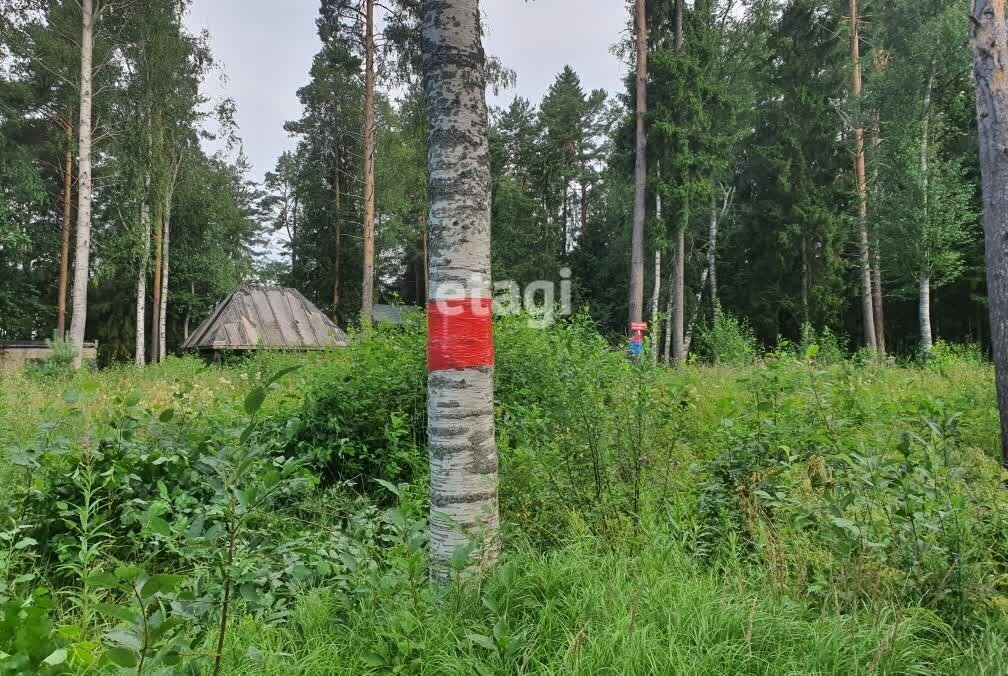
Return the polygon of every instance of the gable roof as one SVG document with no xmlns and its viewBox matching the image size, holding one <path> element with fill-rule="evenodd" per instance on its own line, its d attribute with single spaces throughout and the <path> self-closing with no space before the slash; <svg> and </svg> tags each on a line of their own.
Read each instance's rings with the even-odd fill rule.
<svg viewBox="0 0 1008 676">
<path fill-rule="evenodd" d="M 247 350 L 261 348 L 295 350 L 320 350 L 329 347 L 345 347 L 349 344 L 346 334 L 320 310 L 295 289 L 274 287 L 248 286 L 239 289 L 225 299 L 182 345 L 183 350 Z"/>
</svg>

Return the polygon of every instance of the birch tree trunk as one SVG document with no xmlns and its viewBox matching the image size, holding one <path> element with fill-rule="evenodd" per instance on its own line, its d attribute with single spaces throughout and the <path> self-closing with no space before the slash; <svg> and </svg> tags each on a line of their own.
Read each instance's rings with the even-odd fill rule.
<svg viewBox="0 0 1008 676">
<path fill-rule="evenodd" d="M 720 312 L 720 308 L 718 295 L 717 274 L 716 268 L 717 262 L 717 245 L 719 226 L 719 214 L 715 198 L 712 194 L 711 203 L 711 213 L 709 227 L 709 235 L 707 269 L 706 275 L 710 286 L 710 296 L 715 318 Z M 727 209 L 728 197 L 726 193 L 724 206 L 722 210 L 722 215 Z"/>
<path fill-rule="evenodd" d="M 163 246 L 163 224 L 164 216 L 162 206 L 155 204 L 154 214 L 155 214 L 153 227 L 155 243 L 154 247 L 153 284 L 153 299 L 151 329 L 149 351 L 151 362 L 157 362 L 161 351 L 157 340 L 160 334 L 159 325 L 159 310 L 161 302 L 161 293 Z"/>
<path fill-rule="evenodd" d="M 920 158 L 922 191 L 923 214 L 924 228 L 928 227 L 930 215 L 930 206 L 929 193 L 930 189 L 929 172 L 929 146 L 931 98 L 934 80 L 933 73 L 926 88 L 924 102 L 924 111 Z M 930 268 L 929 261 L 925 260 L 919 275 L 920 285 L 919 312 L 921 344 L 925 356 L 929 355 L 933 346 L 933 335 L 931 323 L 930 304 Z"/>
<path fill-rule="evenodd" d="M 644 286 L 644 230 L 646 215 L 647 141 L 645 124 L 647 112 L 647 47 L 646 0 L 636 0 L 635 11 L 636 41 L 636 135 L 635 184 L 632 232 L 631 269 L 629 291 L 629 322 L 638 324 L 643 318 Z"/>
<path fill-rule="evenodd" d="M 803 233 L 801 239 L 801 298 L 803 317 L 803 324 L 811 326 L 810 300 L 810 269 L 808 249 L 808 243 L 806 235 Z"/>
<path fill-rule="evenodd" d="M 930 277 L 926 274 L 921 274 L 919 282 L 919 315 L 921 338 L 922 349 L 925 355 L 930 354 L 933 346 L 933 338 L 931 321 L 930 302 Z"/>
<path fill-rule="evenodd" d="M 333 290 L 333 321 L 338 322 L 338 318 L 341 292 L 340 288 L 342 240 L 342 192 L 340 170 L 340 161 L 341 155 L 337 146 L 336 157 L 336 171 L 334 183 L 335 195 L 335 216 L 336 220 L 335 237 L 335 250 L 333 260 L 334 275 Z"/>
<path fill-rule="evenodd" d="M 674 269 L 670 274 L 669 285 L 669 291 L 666 312 L 664 341 L 663 352 L 663 360 L 666 365 L 670 365 L 671 361 L 672 329 L 672 318 L 674 307 L 674 295 L 673 290 L 675 279 Z"/>
<path fill-rule="evenodd" d="M 661 333 L 659 323 L 659 310 L 661 287 L 661 263 L 662 257 L 660 251 L 656 250 L 655 255 L 655 262 L 654 285 L 652 300 L 652 313 L 651 326 L 652 338 L 651 353 L 653 366 L 658 364 L 658 349 Z"/>
<path fill-rule="evenodd" d="M 701 305 L 703 292 L 709 281 L 709 269 L 703 269 L 701 276 L 700 286 L 695 296 L 695 304 L 691 313 L 684 340 L 684 347 L 687 358 L 691 352 L 692 342 Z"/>
<path fill-rule="evenodd" d="M 93 55 L 95 20 L 94 0 L 80 0 L 82 16 L 81 63 L 79 130 L 78 183 L 78 207 L 70 341 L 75 353 L 74 368 L 81 368 L 87 316 L 87 301 L 89 281 L 89 262 L 91 231 L 92 187 L 92 137 Z"/>
<path fill-rule="evenodd" d="M 673 358 L 676 363 L 683 363 L 686 359 L 685 330 L 685 227 L 684 224 L 678 228 L 674 263 L 674 283 L 671 291 L 674 296 L 674 300 L 672 316 Z"/>
<path fill-rule="evenodd" d="M 150 254 L 151 240 L 151 226 L 150 209 L 146 193 L 141 208 L 141 222 L 144 238 L 144 247 L 137 277 L 136 306 L 135 351 L 135 364 L 141 367 L 145 365 L 146 345 L 146 290 L 147 268 Z M 149 179 L 146 184 L 149 188 Z"/>
<path fill-rule="evenodd" d="M 166 356 L 166 324 L 168 297 L 170 261 L 171 190 L 166 200 L 165 207 L 161 277 L 161 286 L 160 303 L 156 309 L 158 317 L 158 331 L 157 336 L 158 354 L 157 359 L 158 363 L 163 362 Z"/>
<path fill-rule="evenodd" d="M 481 42 L 479 0 L 422 0 L 422 44 L 428 127 L 430 269 L 428 315 L 428 422 L 431 471 L 430 570 L 432 581 L 443 583 L 450 579 L 452 557 L 458 549 L 476 541 L 468 566 L 481 569 L 494 565 L 500 554 L 497 459 L 494 424 L 492 306 L 490 255 L 490 166 L 485 95 L 485 56 Z"/>
<path fill-rule="evenodd" d="M 887 351 L 886 345 L 881 262 L 881 243 L 877 225 L 872 240 L 872 296 L 874 325 L 876 337 L 876 348 L 880 356 L 885 356 Z M 875 204 L 877 204 L 879 191 L 878 160 L 879 149 L 881 145 L 880 126 L 877 111 L 872 130 L 872 146 L 874 155 L 873 178 L 873 190 L 875 197 Z"/>
<path fill-rule="evenodd" d="M 860 102 L 862 90 L 858 5 L 858 0 L 850 0 L 850 6 L 852 69 L 852 89 L 855 106 L 855 159 L 854 163 L 858 208 L 859 254 L 862 276 L 862 314 L 865 344 L 873 349 L 877 349 L 877 343 L 873 303 L 869 238 L 867 230 L 867 188 L 865 164 L 865 147 L 864 130 L 861 120 Z"/>
<path fill-rule="evenodd" d="M 1005 0 L 974 0 L 972 39 L 975 58 L 974 67 L 977 84 L 977 104 L 983 196 L 989 305 L 992 343 L 994 355 L 1002 435 L 1001 439 L 1003 463 L 1008 467 L 1008 31 L 1006 27 Z"/>
<path fill-rule="evenodd" d="M 64 156 L 64 184 L 60 255 L 60 266 L 58 286 L 56 339 L 64 340 L 66 336 L 66 307 L 69 273 L 69 248 L 72 219 L 72 194 L 73 160 L 72 144 L 73 140 L 73 127 L 68 114 L 64 128 L 67 146 Z"/>
<path fill-rule="evenodd" d="M 374 0 L 365 0 L 366 10 L 365 61 L 365 80 L 363 130 L 364 177 L 363 274 L 361 320 L 363 324 L 370 325 L 373 313 L 375 273 L 375 176 L 374 172 L 375 146 L 374 104 L 375 86 L 374 55 Z"/>
</svg>

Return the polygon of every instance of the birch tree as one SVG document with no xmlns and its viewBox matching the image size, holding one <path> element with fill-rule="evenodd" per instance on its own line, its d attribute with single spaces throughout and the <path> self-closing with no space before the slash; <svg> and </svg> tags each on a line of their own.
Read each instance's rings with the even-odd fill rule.
<svg viewBox="0 0 1008 676">
<path fill-rule="evenodd" d="M 500 553 L 497 473 L 498 465 L 494 427 L 492 307 L 490 272 L 490 169 L 483 51 L 478 0 L 422 0 L 422 45 L 428 124 L 430 287 L 428 311 L 428 415 L 431 497 L 430 542 L 431 578 L 438 582 L 448 581 L 455 552 L 475 541 L 469 565 L 482 569 L 495 563 Z"/>
<path fill-rule="evenodd" d="M 101 14 L 106 5 L 100 2 L 96 8 L 94 0 L 81 0 L 81 59 L 78 164 L 78 204 L 74 276 L 72 296 L 72 317 L 70 331 L 70 342 L 75 353 L 73 366 L 77 369 L 81 368 L 87 317 L 87 302 L 90 267 L 92 184 L 92 140 L 93 61 L 96 23 L 100 20 Z"/>
</svg>

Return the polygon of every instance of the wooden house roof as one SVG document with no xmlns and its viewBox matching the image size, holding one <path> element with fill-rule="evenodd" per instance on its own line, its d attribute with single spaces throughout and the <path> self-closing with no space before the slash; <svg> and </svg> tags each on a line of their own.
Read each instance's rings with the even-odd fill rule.
<svg viewBox="0 0 1008 676">
<path fill-rule="evenodd" d="M 257 286 L 249 286 L 238 289 L 223 301 L 183 344 L 183 350 L 248 350 L 255 349 L 318 350 L 330 347 L 345 347 L 349 344 L 346 334 L 320 310 L 295 289 Z"/>
</svg>

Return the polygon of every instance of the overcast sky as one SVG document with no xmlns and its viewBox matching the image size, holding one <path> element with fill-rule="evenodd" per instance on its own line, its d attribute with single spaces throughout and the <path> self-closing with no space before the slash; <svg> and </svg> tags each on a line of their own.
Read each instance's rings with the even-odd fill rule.
<svg viewBox="0 0 1008 676">
<path fill-rule="evenodd" d="M 312 59 L 319 47 L 315 24 L 318 0 L 194 0 L 188 24 L 193 31 L 208 29 L 222 73 L 215 74 L 207 84 L 207 93 L 214 98 L 229 96 L 236 101 L 241 135 L 256 178 L 272 168 L 277 157 L 294 144 L 283 129 L 283 122 L 299 118 L 301 110 L 295 91 L 306 83 Z M 578 72 L 586 89 L 602 88 L 611 91 L 621 88 L 623 66 L 608 50 L 619 38 L 626 21 L 624 0 L 482 0 L 481 5 L 487 18 L 486 49 L 518 73 L 517 91 L 509 91 L 490 101 L 491 105 L 504 105 L 517 93 L 538 102 L 564 64 L 569 64 Z"/>
</svg>

